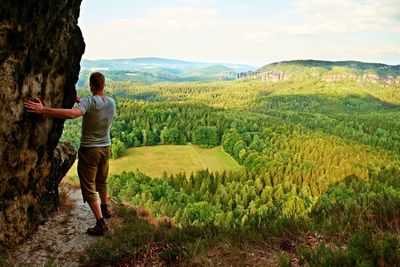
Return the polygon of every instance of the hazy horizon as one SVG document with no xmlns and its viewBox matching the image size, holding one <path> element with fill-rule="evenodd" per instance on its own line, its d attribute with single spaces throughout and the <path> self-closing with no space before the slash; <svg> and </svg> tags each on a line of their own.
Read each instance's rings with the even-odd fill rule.
<svg viewBox="0 0 400 267">
<path fill-rule="evenodd" d="M 84 58 L 83 56 L 82 60 L 96 61 L 107 60 L 126 60 L 139 59 L 143 58 L 145 59 L 152 58 L 156 58 L 168 60 L 173 60 L 190 62 L 199 63 L 208 63 L 217 65 L 220 64 L 230 64 L 235 65 L 233 64 L 242 65 L 247 65 L 253 67 L 260 67 L 260 68 L 266 65 L 279 62 L 290 61 L 299 61 L 303 60 L 306 61 L 311 60 L 320 61 L 341 62 L 347 62 L 356 61 L 369 64 L 369 63 L 376 64 L 383 64 L 391 66 L 400 66 L 400 62 L 399 64 L 390 64 L 382 62 L 376 62 L 360 61 L 351 59 L 343 60 L 337 60 L 317 59 L 313 58 L 301 59 L 294 59 L 277 61 L 267 62 L 263 64 L 259 65 L 252 64 L 244 62 L 216 62 L 200 60 L 190 60 L 178 58 L 168 58 L 153 56 L 146 57 L 142 57 L 138 56 L 140 57 L 136 57 L 128 58 L 130 57 L 114 58 Z"/>
<path fill-rule="evenodd" d="M 341 0 L 332 2 L 312 0 L 273 1 L 245 0 L 158 0 L 147 2 L 136 2 L 121 0 L 112 2 L 105 0 L 83 0 L 79 21 L 86 43 L 86 51 L 82 59 L 96 60 L 101 59 L 122 59 L 154 57 L 199 62 L 241 64 L 259 66 L 278 61 L 306 59 L 336 61 L 345 61 L 349 60 L 394 65 L 400 64 L 400 2 L 392 0 L 371 1 L 359 0 Z"/>
<path fill-rule="evenodd" d="M 254 67 L 262 67 L 260 66 L 251 64 L 234 62 L 215 62 L 204 60 L 194 60 L 178 58 L 172 58 L 153 56 L 144 57 L 138 56 L 140 57 L 131 57 L 111 58 L 84 58 L 83 56 L 82 60 L 98 61 L 99 60 L 123 60 L 142 59 L 148 59 L 152 58 L 157 59 L 180 61 L 188 62 L 201 63 L 220 64 L 229 64 L 246 65 Z M 269 62 L 272 63 L 274 62 Z"/>
</svg>

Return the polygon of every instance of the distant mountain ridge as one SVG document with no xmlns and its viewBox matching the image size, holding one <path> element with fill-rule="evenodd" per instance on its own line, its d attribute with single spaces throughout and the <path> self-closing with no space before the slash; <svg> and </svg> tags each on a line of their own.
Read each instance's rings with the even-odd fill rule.
<svg viewBox="0 0 400 267">
<path fill-rule="evenodd" d="M 292 61 L 285 61 L 277 62 L 266 65 L 262 67 L 259 71 L 267 70 L 273 68 L 289 66 L 296 66 L 308 68 L 312 68 L 313 67 L 318 68 L 322 68 L 327 70 L 331 70 L 336 67 L 340 67 L 347 68 L 359 71 L 375 71 L 379 74 L 384 75 L 391 75 L 389 74 L 400 75 L 400 65 L 388 65 L 381 63 L 369 63 L 357 61 L 334 61 L 312 60 L 294 60 Z"/>
<path fill-rule="evenodd" d="M 81 61 L 81 67 L 80 78 L 78 84 L 79 87 L 86 87 L 89 74 L 96 70 L 100 70 L 106 74 L 108 80 L 117 81 L 129 81 L 147 84 L 162 82 L 203 82 L 221 80 L 250 79 L 259 79 L 267 81 L 275 81 L 286 80 L 290 78 L 296 78 L 319 77 L 326 80 L 331 81 L 348 79 L 353 80 L 365 80 L 373 82 L 382 81 L 388 83 L 400 84 L 400 65 L 390 65 L 379 63 L 369 63 L 357 61 L 296 60 L 275 62 L 266 65 L 260 68 L 253 66 L 241 64 L 221 64 L 189 61 L 152 57 L 144 58 L 118 59 L 89 60 L 85 59 Z"/>
<path fill-rule="evenodd" d="M 400 65 L 388 65 L 380 63 L 368 63 L 356 61 L 333 61 L 311 60 L 294 60 L 292 61 L 284 61 L 268 64 L 253 73 L 252 71 L 238 74 L 239 79 L 247 78 L 254 79 L 271 80 L 275 81 L 280 80 L 285 80 L 291 77 L 319 76 L 327 80 L 332 80 L 353 79 L 358 80 L 381 81 L 392 83 L 400 83 Z"/>
<path fill-rule="evenodd" d="M 255 71 L 259 67 L 241 64 L 219 63 L 194 62 L 181 60 L 152 57 L 146 58 L 118 59 L 89 60 L 85 59 L 81 61 L 81 67 L 80 78 L 78 82 L 78 87 L 86 87 L 88 78 L 91 72 L 98 70 L 104 72 L 109 80 L 120 81 L 129 81 L 147 84 L 162 82 L 184 82 L 203 81 L 226 80 L 235 80 L 238 73 L 246 71 Z"/>
<path fill-rule="evenodd" d="M 232 69 L 238 72 L 242 71 L 255 70 L 258 68 L 250 65 L 241 64 L 221 63 L 197 62 L 172 59 L 161 58 L 155 57 L 146 57 L 144 58 L 118 59 L 107 59 L 93 60 L 83 59 L 80 65 L 84 68 L 108 68 L 111 70 L 124 70 L 129 71 L 141 69 L 145 67 L 152 68 L 185 68 L 189 67 L 194 68 L 203 68 L 218 65 L 224 66 Z"/>
</svg>

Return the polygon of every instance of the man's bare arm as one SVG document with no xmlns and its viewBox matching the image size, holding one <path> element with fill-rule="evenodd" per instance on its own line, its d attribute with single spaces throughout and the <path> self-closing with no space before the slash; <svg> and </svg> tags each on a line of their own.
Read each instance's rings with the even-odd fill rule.
<svg viewBox="0 0 400 267">
<path fill-rule="evenodd" d="M 42 103 L 37 97 L 35 100 L 36 101 L 32 101 L 28 100 L 24 102 L 24 105 L 27 111 L 27 112 L 41 114 L 46 115 L 51 117 L 67 119 L 73 119 L 82 116 L 82 112 L 79 108 L 75 107 L 71 109 L 51 108 L 45 107 Z"/>
</svg>

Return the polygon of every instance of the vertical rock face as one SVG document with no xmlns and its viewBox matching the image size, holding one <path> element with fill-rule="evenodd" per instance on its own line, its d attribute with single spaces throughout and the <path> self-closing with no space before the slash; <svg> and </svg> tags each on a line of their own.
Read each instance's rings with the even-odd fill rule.
<svg viewBox="0 0 400 267">
<path fill-rule="evenodd" d="M 0 168 L 0 248 L 11 246 L 23 240 L 41 218 L 50 210 L 54 208 L 54 204 L 57 199 L 57 187 L 61 177 L 74 159 L 77 153 L 66 144 L 62 144 L 56 149 L 63 128 L 64 120 L 29 114 L 24 111 L 23 100 L 38 97 L 47 106 L 68 108 L 72 106 L 76 95 L 75 84 L 78 79 L 81 57 L 84 51 L 84 42 L 77 22 L 81 0 L 2 0 L 0 7 Z"/>
</svg>

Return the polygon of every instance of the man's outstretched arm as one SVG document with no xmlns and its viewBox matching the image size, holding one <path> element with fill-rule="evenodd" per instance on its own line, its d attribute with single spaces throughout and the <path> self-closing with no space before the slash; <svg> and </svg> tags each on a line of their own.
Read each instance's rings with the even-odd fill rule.
<svg viewBox="0 0 400 267">
<path fill-rule="evenodd" d="M 51 108 L 45 107 L 42 103 L 37 97 L 34 102 L 29 100 L 24 101 L 24 105 L 27 111 L 28 112 L 46 115 L 51 117 L 67 119 L 73 119 L 82 116 L 82 112 L 79 108 L 75 107 L 71 109 Z"/>
</svg>

